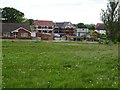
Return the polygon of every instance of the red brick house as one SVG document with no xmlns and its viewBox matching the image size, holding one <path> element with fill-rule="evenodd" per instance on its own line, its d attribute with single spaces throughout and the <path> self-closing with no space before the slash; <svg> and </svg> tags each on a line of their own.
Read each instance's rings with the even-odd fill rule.
<svg viewBox="0 0 120 90">
<path fill-rule="evenodd" d="M 2 23 L 2 32 L 0 32 L 1 33 L 1 37 L 4 39 L 16 39 L 14 38 L 23 39 L 31 39 L 31 32 L 29 31 L 30 29 L 29 25 L 25 24 L 15 23 Z"/>
<path fill-rule="evenodd" d="M 28 30 L 22 27 L 19 28 L 13 31 L 11 31 L 12 37 L 22 39 L 26 39 L 24 38 L 28 39 L 31 39 L 31 32 Z"/>
</svg>

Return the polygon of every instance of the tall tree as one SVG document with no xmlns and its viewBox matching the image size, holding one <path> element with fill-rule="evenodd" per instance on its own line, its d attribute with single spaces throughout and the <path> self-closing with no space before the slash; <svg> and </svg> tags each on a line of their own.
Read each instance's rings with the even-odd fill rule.
<svg viewBox="0 0 120 90">
<path fill-rule="evenodd" d="M 86 27 L 90 30 L 95 30 L 95 25 L 93 24 L 86 24 Z"/>
<path fill-rule="evenodd" d="M 86 24 L 85 26 L 84 23 L 78 23 L 77 26 L 79 28 L 86 28 Z"/>
<path fill-rule="evenodd" d="M 101 15 L 101 19 L 104 23 L 105 27 L 107 31 L 107 35 L 109 40 L 112 41 L 114 41 L 118 38 L 115 36 L 119 36 L 117 35 L 119 31 L 118 27 L 119 27 L 118 23 L 119 21 L 118 17 L 119 18 L 118 12 L 120 12 L 118 10 L 120 2 L 119 0 L 113 0 L 112 2 L 109 0 L 107 6 L 107 10 L 102 10 Z"/>
<path fill-rule="evenodd" d="M 117 26 L 118 26 L 118 30 L 119 31 L 117 36 L 118 36 L 118 41 L 120 42 L 120 5 L 119 5 L 119 8 L 118 8 L 118 25 Z M 119 3 L 120 4 L 120 3 Z"/>
<path fill-rule="evenodd" d="M 24 23 L 26 23 L 30 25 L 30 29 L 33 30 L 34 28 L 34 20 L 32 19 L 26 19 Z"/>
<path fill-rule="evenodd" d="M 4 19 L 3 22 L 8 23 L 19 23 L 24 21 L 24 13 L 20 12 L 20 11 L 15 9 L 15 8 L 6 7 L 2 9 L 2 18 Z"/>
<path fill-rule="evenodd" d="M 29 25 L 33 25 L 34 24 L 34 20 L 33 19 L 29 19 L 27 20 L 29 24 Z"/>
</svg>

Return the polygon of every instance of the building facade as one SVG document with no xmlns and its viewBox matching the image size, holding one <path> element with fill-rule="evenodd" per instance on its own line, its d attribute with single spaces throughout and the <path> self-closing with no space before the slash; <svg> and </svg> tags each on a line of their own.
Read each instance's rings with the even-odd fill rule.
<svg viewBox="0 0 120 90">
<path fill-rule="evenodd" d="M 35 20 L 34 23 L 34 30 L 38 31 L 36 32 L 45 33 L 53 33 L 54 25 L 53 21 L 41 20 Z"/>
<path fill-rule="evenodd" d="M 76 29 L 72 23 L 70 22 L 57 22 L 53 24 L 55 25 L 54 28 L 54 33 L 60 34 L 62 36 L 68 35 L 72 36 L 76 35 Z"/>
<path fill-rule="evenodd" d="M 2 31 L 0 32 L 1 34 L 0 33 L 1 36 L 0 37 L 6 39 L 17 39 L 15 38 L 22 39 L 31 39 L 31 34 L 29 25 L 27 24 L 13 23 L 2 23 Z"/>
</svg>

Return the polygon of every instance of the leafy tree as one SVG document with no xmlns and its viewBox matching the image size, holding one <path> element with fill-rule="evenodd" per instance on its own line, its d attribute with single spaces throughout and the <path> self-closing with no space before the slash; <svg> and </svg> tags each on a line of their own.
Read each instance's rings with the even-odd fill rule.
<svg viewBox="0 0 120 90">
<path fill-rule="evenodd" d="M 86 27 L 90 30 L 95 30 L 95 25 L 93 24 L 86 24 Z"/>
<path fill-rule="evenodd" d="M 34 24 L 34 20 L 32 19 L 28 19 L 30 25 L 33 25 Z"/>
<path fill-rule="evenodd" d="M 79 23 L 75 26 L 77 26 L 77 28 L 86 28 L 86 24 L 85 26 L 84 23 Z"/>
<path fill-rule="evenodd" d="M 30 25 L 30 29 L 33 30 L 34 28 L 34 20 L 32 19 L 25 19 L 24 22 L 25 23 Z"/>
<path fill-rule="evenodd" d="M 33 25 L 34 21 L 35 20 L 31 19 L 24 18 L 22 19 L 22 18 L 18 20 L 20 20 L 24 23 L 26 23 L 30 25 Z"/>
<path fill-rule="evenodd" d="M 117 26 L 119 33 L 118 31 L 117 38 L 119 39 L 117 39 L 120 43 L 120 6 L 119 4 L 118 13 L 118 26 L 117 24 L 118 28 Z"/>
<path fill-rule="evenodd" d="M 24 20 L 24 13 L 20 12 L 21 11 L 14 9 L 16 8 L 4 7 L 6 8 L 2 8 L 2 18 L 4 19 L 3 22 L 8 23 L 17 23 L 24 22 L 25 18 Z"/>
<path fill-rule="evenodd" d="M 107 10 L 102 10 L 101 14 L 101 18 L 104 23 L 105 27 L 107 31 L 107 37 L 110 41 L 114 41 L 117 40 L 118 36 L 118 33 L 120 29 L 119 30 L 120 25 L 119 24 L 119 20 L 120 16 L 117 14 L 119 13 L 118 8 L 120 8 L 119 5 L 120 1 L 116 0 L 118 1 L 114 0 L 114 2 L 108 1 L 107 8 Z"/>
</svg>

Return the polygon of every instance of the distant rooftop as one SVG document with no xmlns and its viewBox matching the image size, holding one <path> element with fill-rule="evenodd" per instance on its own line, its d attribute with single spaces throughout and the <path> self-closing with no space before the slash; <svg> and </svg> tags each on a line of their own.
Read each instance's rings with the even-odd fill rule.
<svg viewBox="0 0 120 90">
<path fill-rule="evenodd" d="M 21 27 L 26 29 L 29 30 L 30 30 L 30 25 L 28 24 L 15 23 L 2 23 L 2 32 L 9 32 L 17 29 Z"/>
<path fill-rule="evenodd" d="M 105 28 L 103 23 L 97 23 L 95 27 L 96 30 L 104 30 Z"/>
<path fill-rule="evenodd" d="M 34 25 L 42 26 L 46 26 L 50 27 L 54 26 L 54 25 L 53 21 L 45 20 L 35 20 L 34 23 Z"/>
</svg>

